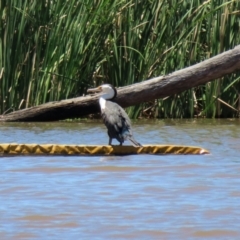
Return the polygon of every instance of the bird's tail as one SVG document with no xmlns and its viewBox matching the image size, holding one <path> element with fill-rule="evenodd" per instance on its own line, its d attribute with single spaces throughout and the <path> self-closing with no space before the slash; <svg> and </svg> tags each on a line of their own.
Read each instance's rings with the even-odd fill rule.
<svg viewBox="0 0 240 240">
<path fill-rule="evenodd" d="M 128 140 L 130 140 L 134 146 L 135 147 L 142 147 L 142 145 L 136 141 L 133 137 L 129 137 Z"/>
</svg>

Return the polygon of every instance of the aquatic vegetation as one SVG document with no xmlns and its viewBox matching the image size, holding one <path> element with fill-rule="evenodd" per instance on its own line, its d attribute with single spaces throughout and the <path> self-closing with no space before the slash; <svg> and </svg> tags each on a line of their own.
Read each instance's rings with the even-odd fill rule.
<svg viewBox="0 0 240 240">
<path fill-rule="evenodd" d="M 239 29 L 240 2 L 235 0 L 227 1 L 222 0 L 214 1 L 185 1 L 147 1 L 139 0 L 131 1 L 107 0 L 39 1 L 35 0 L 25 1 L 2 0 L 0 6 L 0 12 L 2 24 L 0 32 L 0 113 L 38 105 L 49 101 L 53 101 L 80 96 L 86 93 L 88 87 L 107 82 L 117 86 L 123 86 L 149 79 L 156 76 L 168 74 L 182 68 L 189 66 L 227 50 L 239 44 L 240 40 Z M 177 118 L 200 116 L 198 117 L 234 117 L 239 116 L 240 102 L 239 83 L 239 72 L 225 77 L 182 93 L 129 108 L 128 112 L 133 118 L 142 117 Z"/>
</svg>

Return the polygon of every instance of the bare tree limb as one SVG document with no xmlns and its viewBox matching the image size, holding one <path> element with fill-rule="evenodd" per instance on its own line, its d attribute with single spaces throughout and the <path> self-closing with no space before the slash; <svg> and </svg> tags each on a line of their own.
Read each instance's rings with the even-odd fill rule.
<svg viewBox="0 0 240 240">
<path fill-rule="evenodd" d="M 126 107 L 148 101 L 172 95 L 208 82 L 234 72 L 240 70 L 240 44 L 233 49 L 225 52 L 202 62 L 175 72 L 166 76 L 162 76 L 124 87 L 118 89 L 118 95 L 115 101 L 124 107 Z M 89 114 L 98 112 L 100 110 L 98 104 L 98 96 L 91 96 L 81 97 L 48 103 L 33 107 L 17 111 L 4 115 L 0 115 L 0 121 L 52 121 L 61 120 L 69 118 L 76 118 L 83 117 Z"/>
</svg>

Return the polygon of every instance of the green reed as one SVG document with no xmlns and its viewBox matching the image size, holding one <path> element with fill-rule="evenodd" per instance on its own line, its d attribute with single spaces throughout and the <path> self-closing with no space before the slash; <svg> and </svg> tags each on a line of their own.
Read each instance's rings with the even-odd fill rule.
<svg viewBox="0 0 240 240">
<path fill-rule="evenodd" d="M 3 27 L 1 30 L 1 64 L 0 69 L 3 69 L 0 93 L 1 112 L 11 107 L 15 109 L 37 105 L 45 102 L 63 99 L 81 95 L 92 82 L 93 74 L 97 65 L 104 57 L 102 51 L 107 35 L 112 27 L 111 21 L 103 16 L 111 15 L 111 9 L 110 1 L 57 1 L 53 3 L 52 1 L 16 1 L 6 0 L 1 3 L 1 12 Z"/>
<path fill-rule="evenodd" d="M 0 13 L 2 21 L 0 28 L 0 110 L 1 114 L 11 108 L 15 110 L 53 101 L 79 96 L 85 93 L 89 86 L 108 82 L 118 86 L 124 86 L 145 80 L 160 75 L 164 75 L 194 64 L 232 48 L 240 43 L 239 26 L 240 2 L 219 0 L 215 1 L 189 0 L 178 1 L 168 0 L 157 1 L 135 0 L 105 0 L 41 1 L 34 0 L 26 1 L 2 0 L 0 4 Z M 239 115 L 239 74 L 233 74 L 226 77 L 166 98 L 153 101 L 129 108 L 128 111 L 131 117 L 159 117 L 178 118 L 199 116 L 204 117 L 233 117 Z"/>
</svg>

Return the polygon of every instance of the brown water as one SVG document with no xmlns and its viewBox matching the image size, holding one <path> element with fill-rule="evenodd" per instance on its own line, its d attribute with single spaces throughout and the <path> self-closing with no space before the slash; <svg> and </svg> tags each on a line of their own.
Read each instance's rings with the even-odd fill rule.
<svg viewBox="0 0 240 240">
<path fill-rule="evenodd" d="M 212 154 L 199 156 L 189 155 L 143 155 L 100 157 L 75 156 L 71 157 L 56 156 L 36 157 L 32 156 L 0 157 L 0 239 L 42 239 L 46 240 L 59 239 L 190 239 L 240 239 L 240 120 L 215 120 L 147 121 L 136 122 L 133 126 L 136 139 L 143 144 L 179 144 L 200 146 L 209 150 Z M 108 142 L 104 126 L 99 122 L 81 123 L 1 123 L 0 128 L 0 142 L 37 143 L 96 144 L 104 144 Z"/>
</svg>

